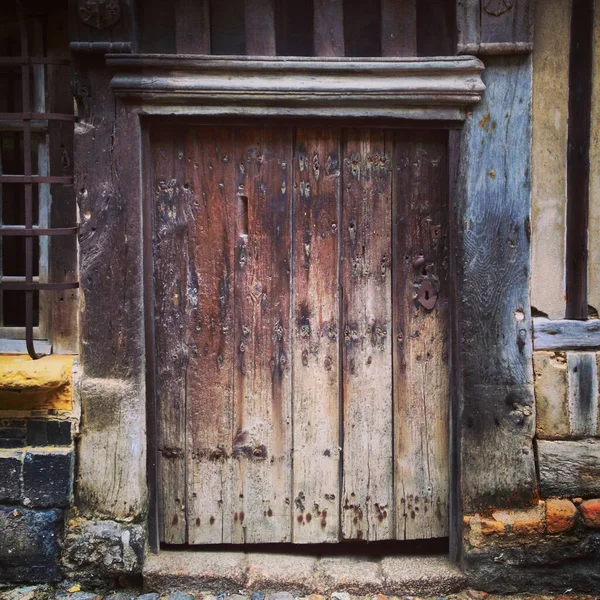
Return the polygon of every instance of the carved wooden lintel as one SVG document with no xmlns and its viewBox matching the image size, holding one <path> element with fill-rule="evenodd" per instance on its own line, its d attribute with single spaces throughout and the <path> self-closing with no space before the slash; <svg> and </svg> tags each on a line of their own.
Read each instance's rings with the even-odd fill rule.
<svg viewBox="0 0 600 600">
<path fill-rule="evenodd" d="M 298 115 L 320 117 L 375 117 L 448 120 L 464 120 L 466 109 L 479 101 L 485 88 L 481 78 L 483 64 L 474 57 L 461 57 L 426 59 L 351 59 L 347 58 L 289 59 L 275 57 L 261 60 L 223 57 L 180 57 L 165 55 L 115 55 L 107 57 L 107 64 L 115 70 L 111 85 L 117 97 L 137 102 L 150 112 L 170 114 L 241 115 L 277 116 Z"/>
<path fill-rule="evenodd" d="M 527 54 L 533 51 L 533 0 L 458 0 L 457 11 L 458 45 L 458 54 L 488 55 L 493 54 Z"/>
<path fill-rule="evenodd" d="M 73 52 L 97 53 L 118 52 L 131 52 L 133 47 L 134 33 L 134 0 L 70 0 L 69 10 L 70 48 Z"/>
</svg>

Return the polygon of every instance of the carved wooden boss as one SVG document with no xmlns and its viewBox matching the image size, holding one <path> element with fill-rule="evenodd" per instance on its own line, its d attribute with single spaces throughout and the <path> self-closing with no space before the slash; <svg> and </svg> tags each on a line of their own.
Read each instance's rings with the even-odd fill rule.
<svg viewBox="0 0 600 600">
<path fill-rule="evenodd" d="M 87 305 L 82 326 L 82 362 L 99 377 L 121 373 L 149 395 L 150 496 L 158 511 L 157 539 L 171 543 L 329 542 L 344 539 L 382 540 L 446 536 L 459 513 L 448 505 L 449 487 L 457 491 L 459 462 L 450 463 L 448 448 L 451 399 L 449 364 L 457 322 L 466 324 L 459 334 L 480 336 L 483 324 L 468 318 L 461 304 L 451 319 L 451 272 L 460 272 L 455 293 L 472 286 L 471 271 L 490 248 L 472 235 L 487 219 L 462 222 L 485 189 L 474 190 L 470 178 L 482 146 L 475 148 L 478 127 L 469 114 L 483 94 L 482 62 L 468 55 L 436 58 L 315 58 L 192 56 L 123 53 L 107 55 L 117 107 L 100 126 L 115 125 L 111 170 L 86 172 L 86 182 L 113 186 L 113 214 L 104 218 L 105 237 L 116 245 L 124 281 L 111 277 L 112 294 L 127 298 L 123 308 L 114 309 L 121 325 L 109 352 L 94 316 L 94 281 L 81 274 Z M 109 42 L 88 31 L 71 46 L 80 53 L 80 68 L 97 86 L 90 96 L 104 89 L 100 67 L 85 67 L 85 51 L 127 49 L 128 39 L 115 35 Z M 460 49 L 485 52 L 500 41 L 467 1 Z M 461 186 L 456 195 L 456 221 L 450 220 L 450 166 L 456 167 L 457 143 L 449 161 L 449 136 L 454 142 L 465 119 Z M 463 349 L 453 351 L 465 361 L 457 372 L 460 393 L 471 393 L 475 361 Z M 512 3 L 486 1 L 482 10 L 505 23 Z M 497 117 L 486 142 L 491 150 L 501 137 L 514 123 Z M 104 495 L 84 473 L 81 494 L 95 502 Z M 80 198 L 83 210 L 103 210 L 96 190 Z M 452 447 L 463 453 L 474 449 L 455 421 L 458 433 Z M 83 237 L 81 271 L 86 271 L 85 255 L 99 250 Z M 497 373 L 486 384 L 512 385 L 505 374 Z M 515 296 L 510 325 L 517 307 L 528 315 L 525 299 Z M 93 152 L 94 140 L 81 136 L 80 151 Z M 499 77 L 519 71 L 508 65 L 494 68 Z M 135 512 L 137 482 L 125 501 Z M 452 265 L 450 247 L 453 229 L 457 263 Z M 107 16 L 99 17 L 85 16 L 95 28 Z M 494 212 L 499 228 L 506 226 L 503 213 Z M 522 185 L 513 200 L 521 211 Z M 468 497 L 469 476 L 461 482 Z M 498 367 L 510 369 L 511 356 Z M 427 130 L 412 127 L 427 121 Z"/>
</svg>

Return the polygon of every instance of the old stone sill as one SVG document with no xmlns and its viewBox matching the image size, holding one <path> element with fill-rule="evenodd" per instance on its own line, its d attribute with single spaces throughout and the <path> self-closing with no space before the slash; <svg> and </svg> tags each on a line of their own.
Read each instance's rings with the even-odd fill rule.
<svg viewBox="0 0 600 600">
<path fill-rule="evenodd" d="M 59 410 L 72 410 L 73 364 L 76 357 L 72 355 L 50 355 L 34 361 L 29 356 L 19 355 L 0 355 L 0 410 L 54 409 Z"/>
<path fill-rule="evenodd" d="M 413 595 L 443 595 L 461 591 L 466 585 L 466 576 L 444 556 L 392 556 L 379 559 L 352 556 L 318 557 L 302 554 L 263 553 L 235 551 L 201 551 L 191 550 L 163 550 L 147 557 L 144 568 L 144 589 L 162 593 L 180 590 L 204 590 L 220 593 L 228 591 L 238 594 L 240 590 L 269 592 L 284 590 L 301 595 L 314 593 L 329 594 L 336 591 L 362 595 L 383 593 L 388 596 Z"/>
</svg>

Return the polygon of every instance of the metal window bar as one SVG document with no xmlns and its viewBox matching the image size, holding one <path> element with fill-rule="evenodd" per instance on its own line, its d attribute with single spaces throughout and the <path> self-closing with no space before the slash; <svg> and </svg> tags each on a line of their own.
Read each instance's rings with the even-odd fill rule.
<svg viewBox="0 0 600 600">
<path fill-rule="evenodd" d="M 33 276 L 33 239 L 38 236 L 71 235 L 77 234 L 77 227 L 61 228 L 49 228 L 47 209 L 49 205 L 50 184 L 71 185 L 74 177 L 52 176 L 48 171 L 49 161 L 47 155 L 48 144 L 42 144 L 42 152 L 38 152 L 38 175 L 32 173 L 32 121 L 45 121 L 52 120 L 75 121 L 74 115 L 47 113 L 45 109 L 45 97 L 39 93 L 44 87 L 41 82 L 45 76 L 44 65 L 51 64 L 69 65 L 67 61 L 29 55 L 29 40 L 25 12 L 21 2 L 17 2 L 17 8 L 21 48 L 21 57 L 0 57 L 0 66 L 13 65 L 21 65 L 22 93 L 22 113 L 0 113 L 0 122 L 5 121 L 22 125 L 23 137 L 23 175 L 3 175 L 0 167 L 0 183 L 16 183 L 24 185 L 25 221 L 24 226 L 6 226 L 0 223 L 0 243 L 3 236 L 20 236 L 25 238 L 25 277 L 5 277 L 0 274 L 0 293 L 4 290 L 19 290 L 25 292 L 25 336 L 27 350 L 32 359 L 40 359 L 42 355 L 36 353 L 34 343 L 34 292 L 41 290 L 56 290 L 73 289 L 79 287 L 79 281 L 52 283 L 46 281 L 48 269 L 47 242 L 40 245 L 40 268 L 38 277 Z M 33 221 L 33 184 L 38 184 L 39 204 L 39 214 L 37 227 Z M 37 91 L 33 109 L 31 103 L 30 75 L 33 75 L 34 83 Z"/>
</svg>

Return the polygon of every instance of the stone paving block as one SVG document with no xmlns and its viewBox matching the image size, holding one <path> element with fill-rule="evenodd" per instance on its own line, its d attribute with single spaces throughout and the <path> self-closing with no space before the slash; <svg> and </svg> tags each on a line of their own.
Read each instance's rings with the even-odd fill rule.
<svg viewBox="0 0 600 600">
<path fill-rule="evenodd" d="M 320 560 L 317 569 L 317 591 L 324 593 L 329 593 L 338 591 L 356 594 L 376 594 L 382 590 L 383 584 L 380 561 L 365 560 L 364 558 L 346 557 L 341 556 L 324 558 Z"/>
<path fill-rule="evenodd" d="M 199 589 L 220 593 L 226 590 L 239 590 L 245 587 L 247 577 L 248 565 L 245 553 L 220 551 L 207 552 L 201 551 L 191 551 L 187 552 L 161 552 L 157 555 L 151 554 L 147 556 L 144 567 L 144 590 L 162 593 L 173 591 L 195 591 Z"/>
<path fill-rule="evenodd" d="M 59 543 L 61 536 L 63 521 L 63 511 L 58 509 L 44 510 L 32 510 L 14 506 L 1 506 L 0 511 L 0 566 L 1 580 L 6 581 L 34 583 L 56 581 L 60 579 L 59 561 L 60 551 Z"/>
<path fill-rule="evenodd" d="M 418 595 L 448 594 L 458 592 L 466 586 L 467 581 L 463 572 L 445 557 L 423 556 L 399 556 L 384 558 L 381 563 L 382 572 L 385 583 L 386 592 L 388 596 L 411 594 Z"/>
<path fill-rule="evenodd" d="M 254 590 L 285 590 L 299 594 L 309 593 L 314 591 L 316 585 L 315 570 L 317 558 L 308 556 L 299 556 L 275 555 L 267 553 L 249 553 L 248 558 L 248 575 L 247 588 Z"/>
</svg>

